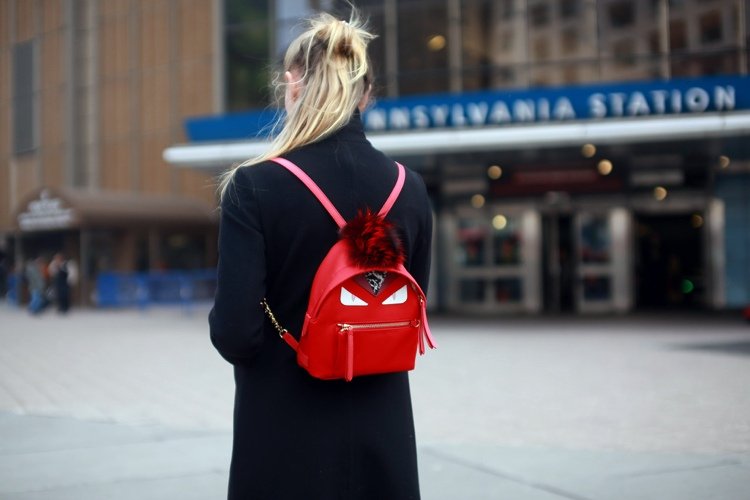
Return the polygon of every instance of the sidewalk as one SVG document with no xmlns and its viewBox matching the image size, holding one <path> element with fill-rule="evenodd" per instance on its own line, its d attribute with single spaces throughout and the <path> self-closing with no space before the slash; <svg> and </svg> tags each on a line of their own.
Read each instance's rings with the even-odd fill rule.
<svg viewBox="0 0 750 500">
<path fill-rule="evenodd" d="M 695 315 L 687 318 L 524 318 L 488 320 L 435 319 L 433 329 L 441 348 L 421 359 L 411 379 L 419 446 L 422 491 L 424 500 L 485 499 L 534 500 L 575 499 L 750 500 L 750 325 L 728 318 Z M 186 315 L 178 309 L 139 311 L 76 311 L 64 319 L 52 313 L 35 319 L 0 305 L 0 498 L 10 500 L 55 499 L 224 499 L 231 437 L 232 369 L 213 352 L 207 337 L 205 309 Z"/>
</svg>

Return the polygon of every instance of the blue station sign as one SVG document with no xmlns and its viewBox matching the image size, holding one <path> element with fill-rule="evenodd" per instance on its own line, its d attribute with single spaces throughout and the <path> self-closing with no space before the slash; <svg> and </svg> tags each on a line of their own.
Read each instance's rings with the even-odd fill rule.
<svg viewBox="0 0 750 500">
<path fill-rule="evenodd" d="M 394 131 L 499 126 L 526 123 L 549 123 L 582 120 L 601 120 L 616 118 L 708 113 L 750 110 L 750 76 L 720 76 L 660 81 L 613 83 L 579 86 L 551 87 L 517 90 L 497 90 L 412 96 L 378 100 L 362 116 L 368 131 Z M 189 138 L 193 141 L 206 141 L 250 139 L 267 133 L 275 112 L 266 110 L 261 112 L 236 113 L 220 116 L 187 119 L 186 126 Z"/>
</svg>

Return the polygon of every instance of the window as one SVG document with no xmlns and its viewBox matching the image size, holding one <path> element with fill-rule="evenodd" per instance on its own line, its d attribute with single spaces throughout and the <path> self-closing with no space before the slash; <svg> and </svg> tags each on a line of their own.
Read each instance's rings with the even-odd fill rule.
<svg viewBox="0 0 750 500">
<path fill-rule="evenodd" d="M 560 3 L 560 8 L 561 18 L 568 19 L 576 17 L 578 15 L 580 7 L 580 0 L 562 0 Z"/>
<path fill-rule="evenodd" d="M 502 46 L 504 40 L 493 22 L 494 12 L 494 7 L 491 0 L 464 0 L 461 15 L 462 27 L 461 31 L 462 43 L 463 85 L 464 90 L 490 87 L 491 77 L 492 54 L 505 50 Z"/>
<path fill-rule="evenodd" d="M 399 94 L 404 95 L 428 92 L 443 92 L 449 90 L 450 80 L 448 69 L 448 45 L 457 42 L 449 39 L 446 2 L 430 1 L 410 2 L 398 2 L 398 25 L 397 29 Z"/>
<path fill-rule="evenodd" d="M 500 278 L 494 280 L 493 283 L 494 298 L 497 303 L 519 303 L 522 299 L 522 282 L 520 278 Z"/>
<path fill-rule="evenodd" d="M 486 257 L 486 246 L 485 242 L 488 235 L 488 229 L 484 220 L 479 218 L 475 219 L 461 219 L 457 228 L 456 239 L 458 243 L 457 248 L 456 263 L 463 267 L 473 267 L 485 265 Z"/>
<path fill-rule="evenodd" d="M 472 278 L 468 279 L 463 279 L 459 281 L 459 300 L 463 303 L 477 303 L 482 304 L 485 300 L 485 281 L 481 279 Z"/>
<path fill-rule="evenodd" d="M 521 237 L 520 224 L 517 217 L 507 216 L 499 214 L 493 217 L 492 224 L 493 264 L 502 266 L 517 265 L 521 263 Z"/>
<path fill-rule="evenodd" d="M 562 74 L 564 84 L 572 84 L 580 82 L 579 71 L 577 65 L 564 65 L 562 69 Z"/>
<path fill-rule="evenodd" d="M 615 62 L 618 66 L 633 66 L 636 61 L 635 59 L 634 44 L 632 40 L 628 39 L 617 42 L 613 45 L 613 54 Z"/>
<path fill-rule="evenodd" d="M 388 93 L 385 89 L 387 84 L 389 75 L 385 75 L 387 70 L 385 59 L 385 20 L 384 9 L 377 7 L 370 7 L 362 10 L 362 14 L 368 21 L 367 25 L 370 31 L 377 36 L 368 46 L 368 50 L 374 78 L 375 94 L 380 95 Z"/>
<path fill-rule="evenodd" d="M 653 55 L 660 54 L 660 33 L 657 31 L 651 31 L 648 36 L 648 46 L 649 54 Z"/>
<path fill-rule="evenodd" d="M 670 13 L 677 11 L 683 10 L 685 2 L 685 0 L 665 0 L 670 10 Z M 652 14 L 658 14 L 660 6 L 662 0 L 650 0 L 649 5 L 651 15 Z"/>
<path fill-rule="evenodd" d="M 635 7 L 633 3 L 629 1 L 622 1 L 610 5 L 609 12 L 610 23 L 612 27 L 622 28 L 634 25 L 635 15 Z"/>
<path fill-rule="evenodd" d="M 716 11 L 712 11 L 700 16 L 699 20 L 700 30 L 700 38 L 702 43 L 710 43 L 717 42 L 722 40 L 722 21 L 720 12 Z"/>
<path fill-rule="evenodd" d="M 37 59 L 34 40 L 16 44 L 13 48 L 13 119 L 13 152 L 17 155 L 35 150 L 37 146 L 37 135 L 36 130 L 38 122 L 35 104 L 36 75 L 35 68 Z"/>
<path fill-rule="evenodd" d="M 548 5 L 544 4 L 538 4 L 530 7 L 530 11 L 529 13 L 530 19 L 530 23 L 532 26 L 539 27 L 547 25 L 549 22 L 549 9 Z"/>
<path fill-rule="evenodd" d="M 669 42 L 670 50 L 674 51 L 679 50 L 687 49 L 687 37 L 685 21 L 680 20 L 678 21 L 671 21 L 669 28 L 669 36 L 670 40 Z"/>
<path fill-rule="evenodd" d="M 601 216 L 586 215 L 582 217 L 580 232 L 580 240 L 579 257 L 581 262 L 587 264 L 601 264 L 610 262 L 611 258 L 610 254 L 612 245 L 610 233 L 609 221 L 607 217 Z"/>
<path fill-rule="evenodd" d="M 543 61 L 549 59 L 549 45 L 547 39 L 543 38 L 537 38 L 533 43 L 533 56 L 535 60 L 539 61 Z"/>
<path fill-rule="evenodd" d="M 514 18 L 514 0 L 501 0 L 501 18 L 508 20 Z"/>
<path fill-rule="evenodd" d="M 567 29 L 562 32 L 562 47 L 563 53 L 568 54 L 575 53 L 578 49 L 578 33 L 577 29 Z"/>
<path fill-rule="evenodd" d="M 264 107 L 270 102 L 269 87 L 270 78 L 269 71 L 271 60 L 269 17 L 267 2 L 255 0 L 250 1 L 234 0 L 225 0 L 225 12 L 226 102 L 226 111 L 236 111 Z M 283 25 L 278 28 L 286 30 Z"/>
<path fill-rule="evenodd" d="M 513 46 L 513 39 L 514 35 L 511 31 L 503 32 L 500 38 L 500 47 L 502 51 L 508 52 L 512 50 Z"/>
</svg>

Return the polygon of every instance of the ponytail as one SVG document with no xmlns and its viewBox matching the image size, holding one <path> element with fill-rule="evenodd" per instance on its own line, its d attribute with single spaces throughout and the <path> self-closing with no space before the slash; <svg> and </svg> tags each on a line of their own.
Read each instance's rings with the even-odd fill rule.
<svg viewBox="0 0 750 500">
<path fill-rule="evenodd" d="M 238 168 L 253 165 L 282 155 L 294 149 L 320 140 L 346 125 L 372 84 L 371 67 L 366 47 L 375 36 L 367 31 L 354 9 L 348 21 L 339 20 L 327 13 L 322 13 L 308 20 L 308 28 L 290 44 L 285 56 L 282 71 L 292 71 L 300 75 L 300 93 L 291 110 L 286 116 L 280 115 L 277 124 L 281 123 L 281 130 L 271 143 L 269 150 L 265 153 L 232 167 L 220 177 L 219 190 L 222 197 Z M 278 74 L 274 83 L 276 96 L 283 96 L 283 80 Z"/>
</svg>

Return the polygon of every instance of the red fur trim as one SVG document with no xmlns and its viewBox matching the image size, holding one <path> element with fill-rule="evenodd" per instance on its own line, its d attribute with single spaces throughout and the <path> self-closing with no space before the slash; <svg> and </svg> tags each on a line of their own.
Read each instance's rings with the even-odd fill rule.
<svg viewBox="0 0 750 500">
<path fill-rule="evenodd" d="M 341 229 L 341 238 L 349 242 L 350 257 L 357 266 L 365 268 L 388 268 L 404 263 L 403 249 L 394 225 L 368 209 L 365 211 L 359 211 L 357 215 Z"/>
</svg>

